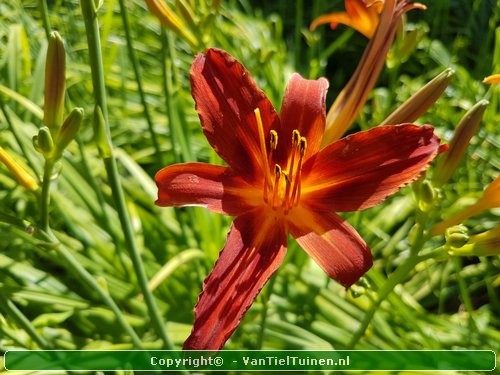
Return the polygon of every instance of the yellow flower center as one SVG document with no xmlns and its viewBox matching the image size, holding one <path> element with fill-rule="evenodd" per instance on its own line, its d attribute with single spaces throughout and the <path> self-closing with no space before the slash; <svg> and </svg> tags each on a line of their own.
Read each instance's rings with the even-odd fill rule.
<svg viewBox="0 0 500 375">
<path fill-rule="evenodd" d="M 292 133 L 292 149 L 288 156 L 285 167 L 275 163 L 272 167 L 273 153 L 277 148 L 278 144 L 278 135 L 275 130 L 271 130 L 269 136 L 269 154 L 267 151 L 262 120 L 259 108 L 254 110 L 258 128 L 261 156 L 261 160 L 265 176 L 263 190 L 263 201 L 271 206 L 273 210 L 281 210 L 286 214 L 299 203 L 301 191 L 301 171 L 303 159 L 307 146 L 307 141 L 305 137 L 301 136 L 299 131 L 296 128 Z"/>
</svg>

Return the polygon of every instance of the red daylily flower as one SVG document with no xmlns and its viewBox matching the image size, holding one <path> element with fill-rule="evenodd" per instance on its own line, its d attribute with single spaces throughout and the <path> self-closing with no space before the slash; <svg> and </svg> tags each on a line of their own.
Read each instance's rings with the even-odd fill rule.
<svg viewBox="0 0 500 375">
<path fill-rule="evenodd" d="M 212 271 L 205 281 L 195 311 L 195 320 L 192 332 L 184 345 L 185 350 L 220 349 L 238 325 L 242 317 L 266 282 L 281 264 L 287 250 L 287 236 L 289 232 L 331 278 L 348 287 L 358 280 L 373 264 L 369 248 L 354 228 L 334 212 L 356 211 L 374 206 L 406 184 L 416 179 L 443 147 L 431 126 L 417 126 L 410 124 L 378 127 L 349 136 L 320 149 L 325 126 L 325 98 L 328 86 L 327 79 L 307 80 L 296 74 L 292 75 L 285 93 L 279 116 L 266 96 L 256 85 L 245 68 L 225 51 L 209 48 L 205 53 L 197 55 L 191 69 L 192 93 L 205 135 L 211 145 L 228 166 L 219 166 L 202 163 L 188 163 L 172 165 L 159 171 L 156 176 L 159 193 L 156 204 L 162 206 L 200 205 L 219 213 L 235 216 L 225 245 Z"/>
</svg>

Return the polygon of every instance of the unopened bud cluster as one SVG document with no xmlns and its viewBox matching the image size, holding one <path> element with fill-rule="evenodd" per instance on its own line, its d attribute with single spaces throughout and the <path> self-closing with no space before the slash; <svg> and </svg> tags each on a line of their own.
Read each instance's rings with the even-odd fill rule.
<svg viewBox="0 0 500 375">
<path fill-rule="evenodd" d="M 51 32 L 49 39 L 49 43 L 47 53 L 45 75 L 45 87 L 44 124 L 39 130 L 38 134 L 33 137 L 33 144 L 36 150 L 42 154 L 46 160 L 56 161 L 61 158 L 64 150 L 77 135 L 83 116 L 83 109 L 79 108 L 74 108 L 64 120 L 65 73 L 65 53 L 64 44 L 60 35 L 56 32 Z"/>
</svg>

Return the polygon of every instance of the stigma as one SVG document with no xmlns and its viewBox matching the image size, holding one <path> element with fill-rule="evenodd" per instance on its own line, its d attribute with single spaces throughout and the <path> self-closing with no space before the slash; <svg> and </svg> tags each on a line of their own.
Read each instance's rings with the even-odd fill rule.
<svg viewBox="0 0 500 375">
<path fill-rule="evenodd" d="M 259 108 L 255 108 L 254 112 L 258 129 L 261 165 L 264 173 L 263 201 L 276 211 L 282 211 L 285 215 L 294 207 L 299 204 L 301 192 L 301 173 L 302 165 L 307 146 L 307 142 L 306 138 L 302 136 L 298 130 L 294 129 L 291 135 L 291 146 L 285 141 L 283 147 L 289 147 L 286 161 L 281 165 L 277 163 L 273 163 L 273 154 L 278 147 L 278 133 L 274 130 L 270 130 L 266 141 L 266 138 Z"/>
</svg>

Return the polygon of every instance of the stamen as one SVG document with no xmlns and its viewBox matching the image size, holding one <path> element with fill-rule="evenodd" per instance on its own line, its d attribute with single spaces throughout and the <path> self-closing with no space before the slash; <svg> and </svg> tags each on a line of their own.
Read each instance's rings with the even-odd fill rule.
<svg viewBox="0 0 500 375">
<path fill-rule="evenodd" d="M 278 135 L 276 131 L 275 130 L 271 130 L 270 133 L 270 151 L 268 157 L 268 165 L 271 165 L 272 161 L 272 159 L 273 151 L 276 150 L 278 142 Z"/>
<path fill-rule="evenodd" d="M 301 137 L 300 140 L 299 151 L 300 149 L 300 154 L 302 157 L 305 153 L 307 146 L 307 141 L 305 137 Z"/>
<path fill-rule="evenodd" d="M 300 135 L 299 131 L 295 128 L 292 133 L 292 145 L 291 158 L 288 160 L 287 169 L 290 173 L 293 180 L 294 172 L 294 164 L 295 158 L 296 148 L 299 144 L 301 136 Z"/>
<path fill-rule="evenodd" d="M 298 144 L 301 137 L 300 136 L 300 132 L 296 129 L 294 129 L 292 135 L 292 143 L 294 146 Z"/>
<path fill-rule="evenodd" d="M 275 130 L 271 130 L 270 133 L 270 146 L 271 150 L 275 150 L 277 148 L 278 140 L 278 135 L 276 131 Z"/>
<path fill-rule="evenodd" d="M 263 198 L 265 202 L 268 202 L 268 186 L 270 182 L 269 179 L 269 162 L 267 157 L 267 153 L 265 140 L 264 133 L 264 129 L 260 112 L 260 108 L 254 108 L 254 112 L 257 124 L 260 148 L 261 152 L 261 159 L 262 167 L 264 170 L 265 179 L 264 183 L 264 187 Z"/>
<path fill-rule="evenodd" d="M 289 175 L 287 171 L 284 171 L 282 172 L 285 177 L 286 187 L 285 186 L 284 200 L 283 198 L 282 206 L 285 210 L 285 212 L 288 212 L 290 205 L 290 198 L 289 200 L 291 185 L 291 180 Z"/>
<path fill-rule="evenodd" d="M 299 151 L 300 155 L 296 170 L 295 177 L 293 180 L 292 198 L 291 199 L 292 205 L 297 205 L 299 201 L 301 192 L 301 186 L 300 182 L 301 176 L 301 170 L 303 158 L 305 154 L 307 146 L 307 141 L 305 137 L 301 137 L 299 144 Z"/>
<path fill-rule="evenodd" d="M 273 209 L 277 207 L 276 200 L 277 194 L 278 196 L 279 186 L 279 181 L 282 173 L 281 168 L 278 164 L 275 164 L 275 177 L 273 189 L 272 205 Z"/>
<path fill-rule="evenodd" d="M 254 113 L 256 118 L 258 131 L 259 141 L 261 151 L 262 159 L 263 163 L 264 161 L 263 167 L 267 166 L 268 168 L 267 162 L 267 152 L 265 143 L 264 130 L 261 116 L 259 108 L 255 108 Z M 269 169 L 267 168 L 266 168 L 267 171 Z"/>
</svg>

